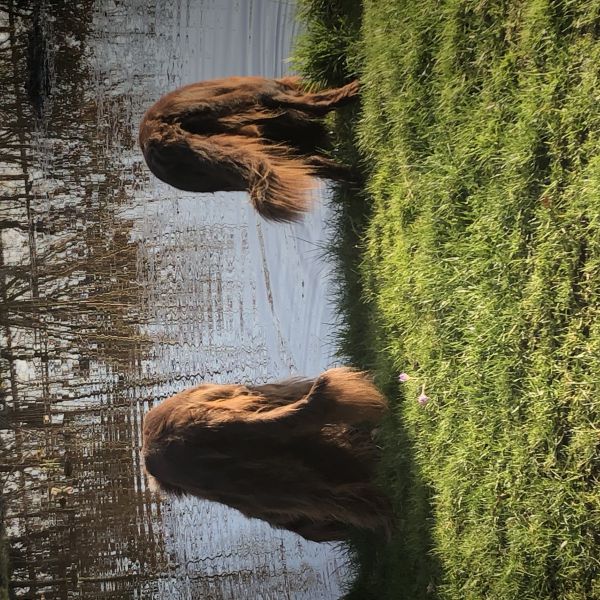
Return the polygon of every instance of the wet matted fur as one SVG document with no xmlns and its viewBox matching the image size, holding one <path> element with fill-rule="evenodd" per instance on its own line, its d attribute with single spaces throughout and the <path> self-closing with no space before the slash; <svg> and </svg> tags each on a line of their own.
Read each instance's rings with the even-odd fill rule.
<svg viewBox="0 0 600 600">
<path fill-rule="evenodd" d="M 265 520 L 273 526 L 293 531 L 312 541 L 340 540 L 347 537 L 350 526 L 388 534 L 391 526 L 390 506 L 386 497 L 374 486 L 373 477 L 379 453 L 370 435 L 387 409 L 387 403 L 365 374 L 348 368 L 335 368 L 327 371 L 314 380 L 298 379 L 258 386 L 205 384 L 184 391 L 168 399 L 148 412 L 143 423 L 143 453 L 146 471 L 153 485 L 169 493 L 191 495 L 229 505 L 247 516 Z"/>
<path fill-rule="evenodd" d="M 304 89 L 299 77 L 272 79 L 257 77 L 232 77 L 187 85 L 160 98 L 145 114 L 140 125 L 139 142 L 150 170 L 161 180 L 179 189 L 195 192 L 248 191 L 253 206 L 264 218 L 277 221 L 293 221 L 309 209 L 310 199 L 309 189 L 314 186 L 313 176 L 332 179 L 349 179 L 351 174 L 348 168 L 327 157 L 323 151 L 328 145 L 328 136 L 322 117 L 331 111 L 358 98 L 359 84 L 355 81 L 340 88 L 311 93 Z"/>
</svg>

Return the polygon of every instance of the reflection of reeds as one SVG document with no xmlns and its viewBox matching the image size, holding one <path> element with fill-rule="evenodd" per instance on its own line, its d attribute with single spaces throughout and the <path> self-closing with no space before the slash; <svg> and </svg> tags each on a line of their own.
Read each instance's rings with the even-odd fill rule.
<svg viewBox="0 0 600 600">
<path fill-rule="evenodd" d="M 46 226 L 34 217 L 35 187 L 31 172 L 32 160 L 31 152 L 30 115 L 22 91 L 23 74 L 31 71 L 31 55 L 28 64 L 23 51 L 23 40 L 43 37 L 44 33 L 37 10 L 29 13 L 25 4 L 18 2 L 2 2 L 0 6 L 6 13 L 6 30 L 10 38 L 0 53 L 2 87 L 4 91 L 1 110 L 13 118 L 4 122 L 0 137 L 0 180 L 5 182 L 0 230 L 4 233 L 18 231 L 27 235 L 27 252 L 16 263 L 6 264 L 4 247 L 0 246 L 0 296 L 3 302 L 0 311 L 0 322 L 9 346 L 14 335 L 7 329 L 36 330 L 36 339 L 41 335 L 77 337 L 80 343 L 108 348 L 107 339 L 138 346 L 141 340 L 131 318 L 126 314 L 140 304 L 134 275 L 136 271 L 135 247 L 127 243 L 129 223 L 115 219 L 114 211 L 107 208 L 90 209 L 89 202 L 85 197 L 79 212 L 93 225 L 74 235 L 72 225 L 73 211 L 53 211 L 51 224 Z M 92 168 L 106 162 L 106 157 L 95 157 L 91 146 L 87 162 Z M 59 14 L 71 9 L 59 2 L 51 9 Z M 92 175 L 79 166 L 78 177 L 84 180 Z M 33 24 L 29 33 L 22 26 L 29 18 Z M 86 31 L 83 26 L 80 31 L 69 31 L 70 35 L 81 36 Z M 104 233 L 107 229 L 113 232 L 111 239 L 107 244 Z M 72 112 L 60 110 L 75 122 Z M 40 237 L 39 232 L 50 230 L 52 234 Z M 82 156 L 87 152 L 84 147 L 79 151 Z M 86 116 L 91 114 L 84 105 Z"/>
<path fill-rule="evenodd" d="M 5 501 L 0 494 L 0 600 L 8 600 L 9 596 L 10 563 L 9 556 L 9 543 L 5 533 L 4 520 L 4 513 L 5 509 L 4 505 Z M 0 451 L 4 448 L 0 438 Z"/>
<path fill-rule="evenodd" d="M 137 452 L 140 411 L 128 373 L 143 355 L 150 340 L 140 332 L 142 288 L 137 282 L 138 246 L 130 241 L 131 221 L 120 217 L 118 208 L 128 201 L 132 184 L 123 174 L 113 143 L 122 144 L 129 132 L 98 128 L 98 106 L 85 94 L 90 86 L 82 58 L 85 47 L 63 48 L 49 40 L 57 77 L 51 86 L 52 102 L 44 106 L 43 134 L 33 128 L 33 108 L 25 98 L 27 29 L 31 21 L 31 2 L 0 0 L 0 25 L 10 37 L 0 48 L 0 115 L 0 310 L 0 485 L 11 530 L 14 590 L 38 598 L 47 585 L 53 598 L 65 598 L 83 580 L 91 598 L 104 586 L 113 585 L 111 598 L 127 598 L 143 583 L 122 569 L 123 559 L 133 559 L 144 565 L 146 580 L 162 568 L 165 558 L 161 539 L 154 536 L 161 510 L 145 491 Z M 56 0 L 45 7 L 52 13 L 55 35 L 83 41 L 92 16 L 93 2 L 83 0 L 73 12 L 73 2 Z M 113 116 L 125 100 L 111 96 L 104 99 L 103 112 Z M 3 592 L 2 543 L 0 539 L 0 600 Z"/>
<path fill-rule="evenodd" d="M 88 349 L 100 345 L 108 352 L 104 358 L 111 360 L 111 348 L 106 342 L 118 340 L 122 346 L 138 347 L 149 340 L 139 333 L 141 288 L 136 279 L 137 250 L 135 245 L 128 243 L 119 248 L 91 248 L 71 238 L 65 239 L 57 238 L 49 243 L 43 243 L 44 251 L 36 251 L 35 287 L 32 282 L 33 276 L 29 263 L 4 268 L 0 277 L 0 294 L 2 301 L 0 312 L 0 326 L 5 328 L 37 330 L 50 337 L 58 335 L 78 340 L 79 344 Z M 74 247 L 85 255 L 81 258 L 69 258 L 69 250 Z"/>
</svg>

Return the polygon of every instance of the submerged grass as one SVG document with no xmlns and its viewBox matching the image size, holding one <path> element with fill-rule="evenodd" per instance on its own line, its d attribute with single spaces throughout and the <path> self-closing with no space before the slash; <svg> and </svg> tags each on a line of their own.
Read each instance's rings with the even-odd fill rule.
<svg viewBox="0 0 600 600">
<path fill-rule="evenodd" d="M 358 74 L 364 85 L 360 114 L 342 113 L 336 120 L 338 155 L 367 168 L 366 191 L 338 188 L 336 257 L 341 287 L 338 303 L 345 319 L 340 353 L 374 372 L 378 383 L 387 390 L 394 409 L 381 434 L 385 455 L 382 478 L 398 512 L 398 531 L 391 543 L 357 537 L 354 543 L 358 574 L 350 598 L 536 599 L 574 600 L 600 598 L 600 489 L 599 485 L 600 399 L 600 4 L 589 0 L 423 0 L 417 3 L 396 0 L 359 2 L 302 0 L 302 18 L 309 24 L 296 56 L 301 71 L 320 84 L 336 85 Z M 424 406 L 416 401 L 424 386 L 430 401 Z M 412 376 L 404 385 L 395 380 L 401 370 Z"/>
</svg>

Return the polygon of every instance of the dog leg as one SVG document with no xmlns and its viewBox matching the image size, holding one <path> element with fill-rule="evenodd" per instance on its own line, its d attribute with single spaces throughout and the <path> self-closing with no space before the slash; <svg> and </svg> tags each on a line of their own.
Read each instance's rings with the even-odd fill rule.
<svg viewBox="0 0 600 600">
<path fill-rule="evenodd" d="M 315 93 L 310 93 L 288 94 L 284 92 L 264 100 L 278 108 L 288 108 L 302 111 L 315 116 L 323 116 L 335 109 L 344 106 L 353 102 L 358 98 L 360 86 L 358 79 L 344 86 Z"/>
</svg>

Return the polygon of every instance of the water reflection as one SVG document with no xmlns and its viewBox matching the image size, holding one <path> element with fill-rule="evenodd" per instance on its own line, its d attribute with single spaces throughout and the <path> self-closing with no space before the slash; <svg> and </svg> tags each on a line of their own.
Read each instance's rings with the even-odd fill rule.
<svg viewBox="0 0 600 600">
<path fill-rule="evenodd" d="M 345 574 L 344 562 L 330 546 L 305 543 L 291 534 L 277 532 L 216 505 L 187 501 L 162 502 L 146 489 L 139 458 L 139 427 L 143 413 L 154 403 L 201 380 L 262 382 L 297 372 L 313 376 L 331 362 L 330 334 L 333 318 L 326 298 L 328 266 L 320 261 L 327 210 L 323 206 L 299 226 L 272 226 L 258 220 L 241 197 L 219 193 L 200 201 L 149 178 L 135 143 L 137 122 L 146 107 L 166 90 L 199 79 L 236 74 L 282 75 L 294 31 L 292 4 L 272 1 L 119 1 L 39 2 L 0 0 L 0 110 L 4 118 L 0 127 L 0 479 L 14 568 L 14 586 L 18 596 L 33 598 L 336 598 Z"/>
</svg>

